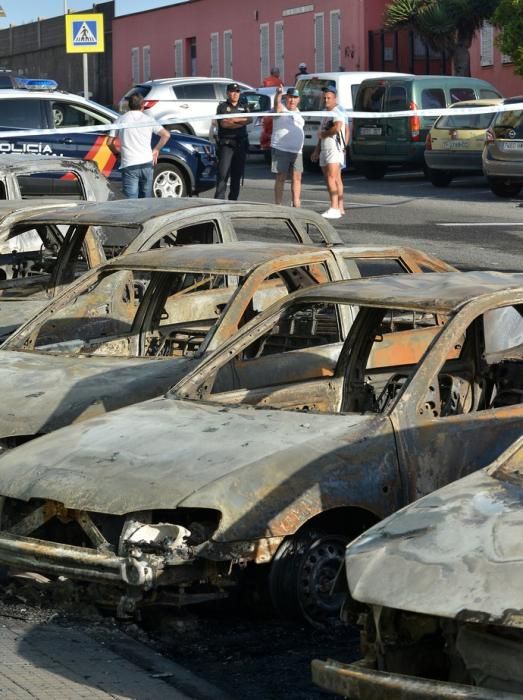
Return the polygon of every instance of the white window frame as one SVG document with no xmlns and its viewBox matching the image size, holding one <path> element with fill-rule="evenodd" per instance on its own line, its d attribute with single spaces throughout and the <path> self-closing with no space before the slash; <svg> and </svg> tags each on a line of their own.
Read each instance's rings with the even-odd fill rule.
<svg viewBox="0 0 523 700">
<path fill-rule="evenodd" d="M 284 80 L 284 21 L 276 21 L 274 24 L 274 66 L 279 68 L 280 72 L 280 79 Z"/>
<path fill-rule="evenodd" d="M 233 75 L 233 58 L 232 35 L 232 30 L 228 29 L 223 32 L 223 77 L 232 79 Z"/>
<path fill-rule="evenodd" d="M 325 72 L 325 43 L 324 20 L 324 13 L 315 13 L 314 18 L 314 42 L 315 64 L 315 72 Z"/>
<path fill-rule="evenodd" d="M 133 85 L 140 83 L 140 51 L 139 47 L 133 47 L 131 50 L 131 81 Z"/>
<path fill-rule="evenodd" d="M 211 69 L 210 71 L 211 77 L 216 77 L 220 75 L 219 48 L 219 32 L 214 32 L 210 34 L 210 47 Z"/>
<path fill-rule="evenodd" d="M 150 45 L 142 46 L 143 73 L 143 82 L 151 80 L 151 66 Z"/>
<path fill-rule="evenodd" d="M 174 41 L 174 76 L 179 77 L 185 75 L 184 70 L 184 45 L 183 39 L 178 39 Z"/>
<path fill-rule="evenodd" d="M 262 84 L 263 80 L 270 72 L 270 28 L 269 23 L 262 23 L 259 28 L 260 36 L 260 84 Z"/>
<path fill-rule="evenodd" d="M 331 71 L 338 71 L 341 64 L 341 12 L 339 9 L 330 11 L 330 51 Z"/>
<path fill-rule="evenodd" d="M 494 65 L 494 29 L 493 25 L 486 21 L 484 21 L 480 29 L 480 66 L 485 67 Z"/>
</svg>

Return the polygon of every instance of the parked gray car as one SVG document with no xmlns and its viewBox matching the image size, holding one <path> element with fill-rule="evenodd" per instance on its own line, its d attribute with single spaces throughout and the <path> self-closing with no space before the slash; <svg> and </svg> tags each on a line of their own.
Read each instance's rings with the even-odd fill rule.
<svg viewBox="0 0 523 700">
<path fill-rule="evenodd" d="M 488 179 L 491 190 L 495 195 L 505 198 L 517 196 L 523 187 L 523 109 L 515 109 L 499 113 L 486 133 L 486 143 L 483 152 L 483 170 Z M 518 104 L 523 104 L 523 96 L 508 98 L 503 101 L 503 105 Z"/>
<path fill-rule="evenodd" d="M 216 113 L 217 104 L 226 99 L 226 85 L 234 81 L 230 78 L 208 77 L 181 77 L 150 80 L 133 86 L 120 100 L 119 108 L 122 113 L 128 109 L 127 99 L 130 94 L 138 92 L 142 95 L 145 101 L 144 106 L 145 113 L 166 126 L 170 130 L 208 138 L 211 131 L 212 118 L 208 116 Z M 250 89 L 249 85 L 237 81 L 241 88 Z"/>
<path fill-rule="evenodd" d="M 346 571 L 353 599 L 371 606 L 367 613 L 359 615 L 360 621 L 366 620 L 364 660 L 351 664 L 314 660 L 313 676 L 320 685 L 345 697 L 366 700 L 385 698 L 440 700 L 521 700 L 523 696 L 523 589 L 523 437 L 521 437 L 490 465 L 423 498 L 370 529 L 348 547 L 346 554 Z"/>
<path fill-rule="evenodd" d="M 165 397 L 138 404 L 50 434 L 0 456 L 0 494 L 4 496 L 0 536 L 0 564 L 106 584 L 105 601 L 112 591 L 122 613 L 130 613 L 144 601 L 180 605 L 221 597 L 251 575 L 267 575 L 273 603 L 283 614 L 302 616 L 316 623 L 339 613 L 340 600 L 331 587 L 343 561 L 347 541 L 409 502 L 492 461 L 520 435 L 523 420 L 521 335 L 523 298 L 523 274 L 457 273 L 396 275 L 310 286 L 282 299 L 225 339 L 225 315 L 206 345 L 216 347 Z M 173 328 L 168 336 L 151 338 L 148 345 L 157 355 L 174 353 L 177 340 Z M 19 410 L 53 399 L 60 411 L 56 389 L 46 397 L 26 397 Z M 119 388 L 118 372 L 108 372 L 105 381 Z M 75 402 L 81 383 L 61 403 Z M 344 323 L 353 320 L 347 339 L 342 342 Z M 268 276 L 274 294 L 281 282 Z M 6 412 L 6 423 L 14 427 L 16 419 Z M 65 358 L 60 358 L 60 380 L 64 376 Z M 238 291 L 228 309 L 242 298 Z M 80 371 L 89 358 L 76 361 Z M 243 300 L 259 301 L 250 293 Z"/>
</svg>

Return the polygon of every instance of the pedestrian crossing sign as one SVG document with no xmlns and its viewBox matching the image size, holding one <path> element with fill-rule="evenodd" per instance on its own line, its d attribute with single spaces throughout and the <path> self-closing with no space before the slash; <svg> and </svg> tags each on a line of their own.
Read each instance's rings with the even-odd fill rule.
<svg viewBox="0 0 523 700">
<path fill-rule="evenodd" d="M 69 14 L 65 15 L 66 29 L 66 49 L 67 53 L 80 53 L 103 52 L 104 48 L 103 14 L 99 13 L 92 13 L 90 14 Z"/>
</svg>

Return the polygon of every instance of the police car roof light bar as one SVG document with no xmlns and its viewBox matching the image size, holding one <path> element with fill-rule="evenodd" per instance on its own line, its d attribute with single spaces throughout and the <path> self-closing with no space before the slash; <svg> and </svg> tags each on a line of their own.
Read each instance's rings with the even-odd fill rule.
<svg viewBox="0 0 523 700">
<path fill-rule="evenodd" d="M 59 87 L 56 81 L 49 79 L 40 79 L 21 77 L 16 77 L 16 81 L 17 87 L 21 89 L 34 90 L 55 90 Z"/>
</svg>

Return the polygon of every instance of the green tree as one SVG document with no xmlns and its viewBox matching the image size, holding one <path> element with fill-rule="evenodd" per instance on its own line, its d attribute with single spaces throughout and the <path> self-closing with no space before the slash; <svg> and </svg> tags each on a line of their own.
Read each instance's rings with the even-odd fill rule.
<svg viewBox="0 0 523 700">
<path fill-rule="evenodd" d="M 511 57 L 515 67 L 515 72 L 523 76 L 523 0 L 499 0 L 497 9 L 493 15 L 493 21 L 501 30 L 496 42 L 503 52 Z"/>
<path fill-rule="evenodd" d="M 386 7 L 384 28 L 395 30 L 410 29 L 417 33 L 428 46 L 437 51 L 445 51 L 452 59 L 455 74 L 470 76 L 470 59 L 469 50 L 476 31 L 481 27 L 483 21 L 491 18 L 500 0 L 395 0 Z M 521 4 L 521 0 L 507 0 L 511 2 Z"/>
</svg>

